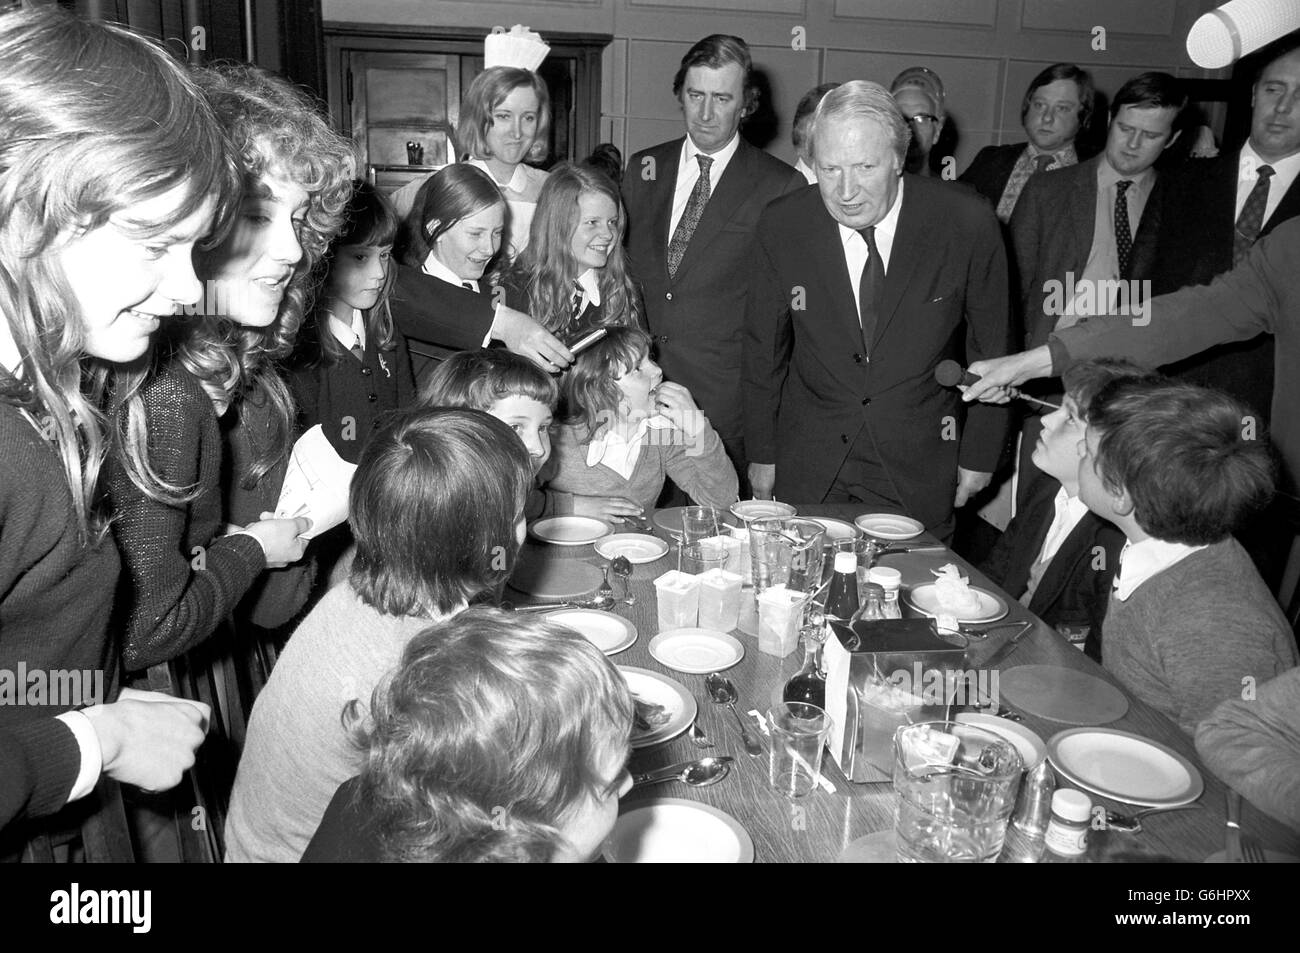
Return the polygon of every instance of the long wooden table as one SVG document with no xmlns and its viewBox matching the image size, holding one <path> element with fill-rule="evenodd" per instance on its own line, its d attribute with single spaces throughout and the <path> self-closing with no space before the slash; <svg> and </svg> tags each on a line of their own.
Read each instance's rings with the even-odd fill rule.
<svg viewBox="0 0 1300 953">
<path fill-rule="evenodd" d="M 754 842 L 756 862 L 832 862 L 856 837 L 893 828 L 896 797 L 889 783 L 857 784 L 848 781 L 828 754 L 823 761 L 823 772 L 837 790 L 833 795 L 818 787 L 810 796 L 794 800 L 778 795 L 768 785 L 768 757 L 747 757 L 731 714 L 711 703 L 702 675 L 681 674 L 658 663 L 647 648 L 658 628 L 653 579 L 674 566 L 674 549 L 668 555 L 652 563 L 636 566 L 630 585 L 637 603 L 629 608 L 620 601 L 612 611 L 630 620 L 638 630 L 637 643 L 613 657 L 614 662 L 660 672 L 688 688 L 699 706 L 698 723 L 716 747 L 700 750 L 683 734 L 662 744 L 636 752 L 631 767 L 635 773 L 702 756 L 728 754 L 736 758 L 729 776 L 714 786 L 696 789 L 677 782 L 636 789 L 624 798 L 624 808 L 653 797 L 666 796 L 702 801 L 735 817 L 746 829 Z M 1092 831 L 1086 860 L 1096 862 L 1202 861 L 1224 847 L 1225 786 L 1200 763 L 1190 738 L 1173 722 L 1124 690 L 1103 669 L 1009 597 L 1010 620 L 1033 619 L 1034 627 L 997 669 L 1033 664 L 1063 666 L 1106 679 L 1123 691 L 1131 704 L 1125 716 L 1104 726 L 1133 733 L 1164 744 L 1190 759 L 1206 782 L 1199 809 L 1143 818 L 1143 832 Z M 802 662 L 801 649 L 781 659 L 759 651 L 756 637 L 733 632 L 745 647 L 745 657 L 726 673 L 738 689 L 737 709 L 766 711 Z M 904 587 L 932 580 L 929 570 L 953 560 L 969 569 L 973 584 L 1001 591 L 952 552 L 886 556 L 878 563 L 900 569 Z M 1242 827 L 1267 847 L 1300 854 L 1300 835 L 1244 804 Z M 529 539 L 527 559 L 580 559 L 596 566 L 605 562 L 591 547 L 542 546 Z M 970 646 L 967 667 L 977 670 L 1015 630 L 1004 630 Z M 800 515 L 826 516 L 850 521 L 863 510 L 857 505 L 800 506 Z M 1023 723 L 1046 741 L 1069 726 L 1026 714 Z M 1093 796 L 1094 802 L 1127 814 L 1138 808 Z M 612 579 L 617 595 L 623 595 L 620 580 Z"/>
</svg>

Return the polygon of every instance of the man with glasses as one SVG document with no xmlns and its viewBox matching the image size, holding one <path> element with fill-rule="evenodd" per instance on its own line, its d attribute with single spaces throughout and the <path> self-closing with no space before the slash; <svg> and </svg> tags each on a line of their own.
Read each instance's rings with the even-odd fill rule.
<svg viewBox="0 0 1300 953">
<path fill-rule="evenodd" d="M 905 172 L 925 176 L 935 176 L 930 160 L 931 152 L 939 140 L 945 126 L 944 87 L 937 73 L 923 66 L 905 68 L 893 81 L 890 89 L 899 108 L 910 124 L 911 135 L 904 167 Z"/>
<path fill-rule="evenodd" d="M 1009 222 L 1021 192 L 1032 175 L 1073 165 L 1079 162 L 1075 147 L 1076 136 L 1090 123 L 1096 91 L 1089 73 L 1072 64 L 1058 62 L 1039 73 L 1031 83 L 1022 102 L 1021 120 L 1029 141 L 1022 143 L 984 147 L 959 180 L 968 183 L 995 204 L 998 219 L 1005 225 Z"/>
</svg>

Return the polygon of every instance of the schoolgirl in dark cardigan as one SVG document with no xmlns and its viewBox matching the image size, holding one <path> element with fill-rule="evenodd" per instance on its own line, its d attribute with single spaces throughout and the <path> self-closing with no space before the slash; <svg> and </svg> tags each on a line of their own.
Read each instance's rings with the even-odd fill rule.
<svg viewBox="0 0 1300 953">
<path fill-rule="evenodd" d="M 390 204 L 371 184 L 358 181 L 347 209 L 344 229 L 327 252 L 320 298 L 305 329 L 291 379 L 303 431 L 319 424 L 330 443 L 343 459 L 356 465 L 365 442 L 382 414 L 407 406 L 414 400 L 414 383 L 406 340 L 394 326 L 387 299 L 396 267 L 390 259 L 399 224 Z"/>
<path fill-rule="evenodd" d="M 0 14 L 0 288 L 0 668 L 9 673 L 75 672 L 81 692 L 19 681 L 25 700 L 0 702 L 0 860 L 58 857 L 56 844 L 90 817 L 110 818 L 97 807 L 110 779 L 159 791 L 177 784 L 203 738 L 206 706 L 118 690 L 119 646 L 107 627 L 120 563 L 102 503 L 100 469 L 106 459 L 118 456 L 141 483 L 165 493 L 147 467 L 147 428 L 115 433 L 105 422 L 109 378 L 120 380 L 114 397 L 129 401 L 135 371 L 161 322 L 200 295 L 191 260 L 193 247 L 225 213 L 214 196 L 231 193 L 237 180 L 221 130 L 182 67 L 158 47 L 120 28 L 93 23 L 45 6 Z M 96 853 L 106 840 L 89 838 L 83 844 L 87 860 L 127 860 Z"/>
</svg>

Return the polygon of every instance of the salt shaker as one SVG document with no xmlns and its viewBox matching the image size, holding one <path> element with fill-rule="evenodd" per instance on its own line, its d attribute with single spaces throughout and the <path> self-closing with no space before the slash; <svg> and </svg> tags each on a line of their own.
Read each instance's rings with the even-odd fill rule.
<svg viewBox="0 0 1300 953">
<path fill-rule="evenodd" d="M 1051 816 L 1052 799 L 1055 788 L 1055 778 L 1050 764 L 1045 757 L 1038 765 L 1027 773 L 1022 781 L 1012 820 L 1014 825 L 1034 837 L 1041 837 L 1045 835 Z"/>
</svg>

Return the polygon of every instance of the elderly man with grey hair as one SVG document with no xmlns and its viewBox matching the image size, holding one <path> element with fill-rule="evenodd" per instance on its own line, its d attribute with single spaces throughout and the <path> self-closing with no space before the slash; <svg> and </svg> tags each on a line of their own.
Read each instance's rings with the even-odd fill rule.
<svg viewBox="0 0 1300 953">
<path fill-rule="evenodd" d="M 987 485 L 1001 455 L 1009 424 L 1006 414 L 975 406 L 965 413 L 957 391 L 939 385 L 933 371 L 942 360 L 967 362 L 1006 353 L 1011 343 L 1007 265 L 997 222 L 987 201 L 934 180 L 903 173 L 910 126 L 887 90 L 875 83 L 854 80 L 827 93 L 814 116 L 812 133 L 818 186 L 781 197 L 767 207 L 758 223 L 744 346 L 745 436 L 754 494 L 798 503 L 847 502 L 912 516 L 942 538 L 951 537 L 954 509 Z"/>
</svg>

